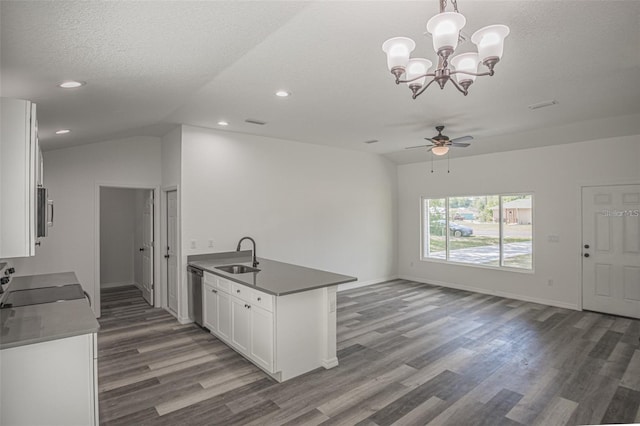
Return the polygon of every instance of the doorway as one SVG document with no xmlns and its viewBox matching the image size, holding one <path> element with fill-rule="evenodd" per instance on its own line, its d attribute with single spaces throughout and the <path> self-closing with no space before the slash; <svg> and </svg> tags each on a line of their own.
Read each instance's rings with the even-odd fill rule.
<svg viewBox="0 0 640 426">
<path fill-rule="evenodd" d="M 167 307 L 177 318 L 179 313 L 178 271 L 178 255 L 179 251 L 178 242 L 178 203 L 177 190 L 172 190 L 165 191 L 166 200 L 164 204 L 166 207 L 165 218 L 166 216 L 166 227 L 165 231 L 166 239 L 166 250 L 164 257 L 166 260 L 166 279 Z"/>
<path fill-rule="evenodd" d="M 98 217 L 99 226 L 97 266 L 97 283 L 96 312 L 100 313 L 100 292 L 104 289 L 127 286 L 138 289 L 149 306 L 155 306 L 155 294 L 154 290 L 156 258 L 154 239 L 156 233 L 156 210 L 155 189 L 149 188 L 118 187 L 98 185 L 99 200 Z"/>
<path fill-rule="evenodd" d="M 614 185 L 606 186 L 582 187 L 582 283 L 583 309 L 636 318 L 640 318 L 640 185 Z"/>
</svg>

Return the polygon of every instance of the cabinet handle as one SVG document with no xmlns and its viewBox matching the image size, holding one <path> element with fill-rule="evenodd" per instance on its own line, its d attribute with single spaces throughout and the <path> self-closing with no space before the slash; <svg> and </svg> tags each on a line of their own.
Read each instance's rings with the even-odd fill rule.
<svg viewBox="0 0 640 426">
<path fill-rule="evenodd" d="M 217 294 L 217 290 L 213 289 L 211 290 L 212 292 Z"/>
<path fill-rule="evenodd" d="M 261 297 L 259 297 L 258 296 L 257 301 L 261 301 Z"/>
<path fill-rule="evenodd" d="M 238 289 L 235 291 L 238 293 L 240 293 L 240 290 Z"/>
<path fill-rule="evenodd" d="M 250 305 L 246 305 L 248 309 L 251 309 L 251 306 Z"/>
</svg>

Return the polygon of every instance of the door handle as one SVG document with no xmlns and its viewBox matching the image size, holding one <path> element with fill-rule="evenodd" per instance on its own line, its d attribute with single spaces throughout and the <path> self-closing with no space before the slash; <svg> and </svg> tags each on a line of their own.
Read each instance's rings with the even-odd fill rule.
<svg viewBox="0 0 640 426">
<path fill-rule="evenodd" d="M 590 254 L 588 253 L 584 253 L 584 257 L 588 258 L 589 256 L 590 258 Z"/>
<path fill-rule="evenodd" d="M 144 251 L 144 248 L 139 248 L 140 253 L 141 252 Z"/>
<path fill-rule="evenodd" d="M 585 249 L 589 249 L 590 248 L 589 244 L 585 244 L 584 247 Z"/>
<path fill-rule="evenodd" d="M 168 259 L 170 256 L 171 255 L 168 254 L 164 255 L 164 258 Z"/>
</svg>

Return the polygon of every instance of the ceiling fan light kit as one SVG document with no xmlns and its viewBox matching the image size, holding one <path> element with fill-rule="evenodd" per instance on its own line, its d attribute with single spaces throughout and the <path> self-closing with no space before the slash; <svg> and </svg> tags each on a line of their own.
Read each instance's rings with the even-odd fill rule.
<svg viewBox="0 0 640 426">
<path fill-rule="evenodd" d="M 438 63 L 436 69 L 430 74 L 429 70 L 433 64 L 430 60 L 422 58 L 410 58 L 411 53 L 415 48 L 415 43 L 412 39 L 405 37 L 395 37 L 383 42 L 382 49 L 387 55 L 387 65 L 389 70 L 395 77 L 396 84 L 406 83 L 412 92 L 413 99 L 420 95 L 435 81 L 443 89 L 449 80 L 462 93 L 466 96 L 470 86 L 478 76 L 494 76 L 494 66 L 501 60 L 503 54 L 504 40 L 511 30 L 505 25 L 490 25 L 480 29 L 471 35 L 471 41 L 477 46 L 478 52 L 464 53 L 450 58 L 457 47 L 460 31 L 466 24 L 466 18 L 458 12 L 456 0 L 451 0 L 455 11 L 446 13 L 447 0 L 440 0 L 440 13 L 432 17 L 427 23 L 427 31 L 432 34 L 433 42 L 433 47 L 438 57 Z M 487 67 L 488 71 L 479 73 L 478 68 L 480 63 Z M 427 77 L 433 77 L 427 84 Z"/>
</svg>

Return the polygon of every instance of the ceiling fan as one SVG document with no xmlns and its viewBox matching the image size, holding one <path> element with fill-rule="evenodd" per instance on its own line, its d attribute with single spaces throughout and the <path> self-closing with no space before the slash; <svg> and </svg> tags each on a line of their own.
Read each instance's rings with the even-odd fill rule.
<svg viewBox="0 0 640 426">
<path fill-rule="evenodd" d="M 406 149 L 429 147 L 428 151 L 432 151 L 434 155 L 442 156 L 448 153 L 450 147 L 466 147 L 471 144 L 462 142 L 473 139 L 473 136 L 464 136 L 452 139 L 447 136 L 442 134 L 445 126 L 440 125 L 435 127 L 439 134 L 431 138 L 424 138 L 433 143 L 430 145 L 423 145 L 408 147 Z"/>
</svg>

